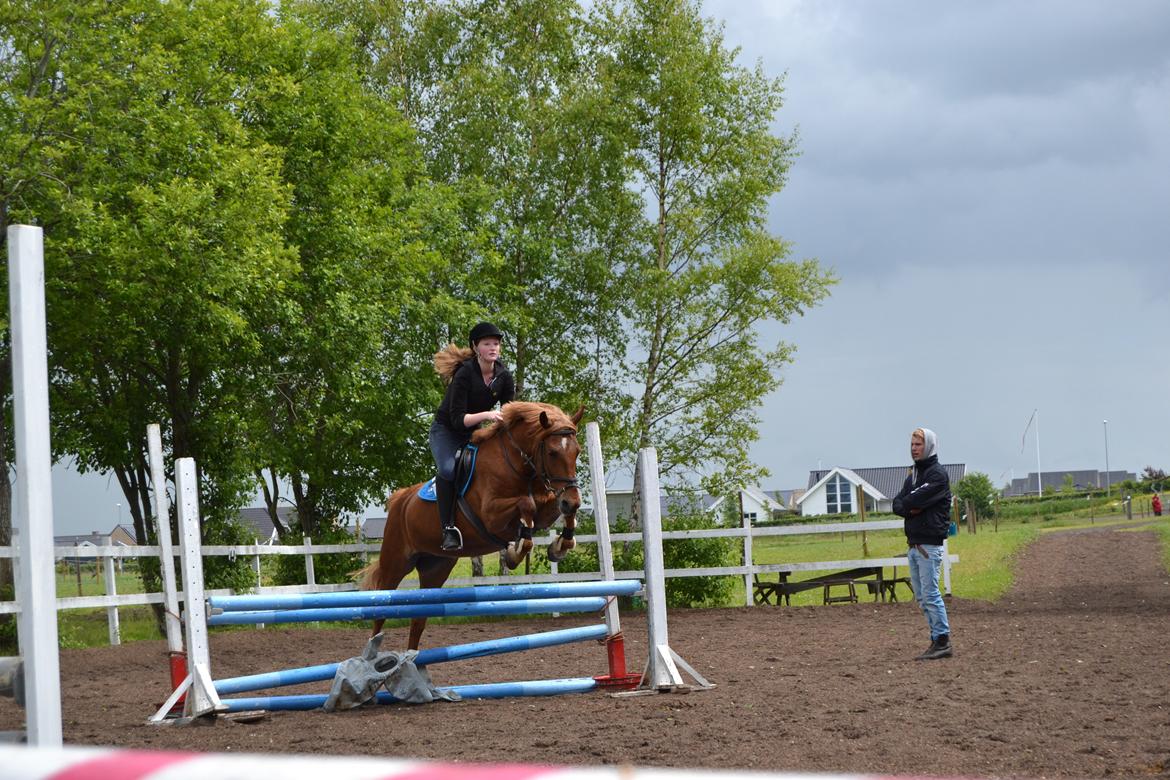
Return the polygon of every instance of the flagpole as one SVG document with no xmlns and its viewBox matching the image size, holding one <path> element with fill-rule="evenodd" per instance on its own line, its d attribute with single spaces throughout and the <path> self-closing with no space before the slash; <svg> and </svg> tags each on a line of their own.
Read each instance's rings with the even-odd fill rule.
<svg viewBox="0 0 1170 780">
<path fill-rule="evenodd" d="M 1042 481 L 1042 474 L 1040 456 L 1040 437 L 1038 408 L 1034 413 L 1036 425 L 1036 451 L 1037 463 L 1038 485 L 1038 497 L 1042 498 L 1043 494 Z"/>
</svg>

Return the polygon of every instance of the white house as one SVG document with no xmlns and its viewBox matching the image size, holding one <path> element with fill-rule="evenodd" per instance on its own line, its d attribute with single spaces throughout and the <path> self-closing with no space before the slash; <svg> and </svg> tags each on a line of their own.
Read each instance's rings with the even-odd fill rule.
<svg viewBox="0 0 1170 780">
<path fill-rule="evenodd" d="M 731 511 L 738 515 L 742 511 L 741 519 L 747 519 L 753 524 L 773 519 L 774 513 L 782 511 L 786 508 L 782 502 L 772 495 L 756 487 L 742 487 L 737 496 L 716 498 L 706 510 L 715 513 L 721 518 L 725 515 L 726 501 L 735 501 L 740 505 Z"/>
<path fill-rule="evenodd" d="M 859 509 L 857 490 L 861 489 L 866 511 L 890 511 L 890 500 L 854 471 L 840 467 L 834 467 L 807 489 L 805 493 L 797 502 L 802 515 L 845 514 L 859 514 Z"/>
<path fill-rule="evenodd" d="M 852 469 L 836 467 L 826 470 L 821 469 L 810 471 L 808 489 L 796 502 L 802 515 L 859 514 L 857 488 L 862 488 L 866 512 L 892 512 L 892 499 L 901 488 L 909 471 L 907 466 Z M 965 476 L 965 464 L 943 464 L 953 485 Z"/>
</svg>

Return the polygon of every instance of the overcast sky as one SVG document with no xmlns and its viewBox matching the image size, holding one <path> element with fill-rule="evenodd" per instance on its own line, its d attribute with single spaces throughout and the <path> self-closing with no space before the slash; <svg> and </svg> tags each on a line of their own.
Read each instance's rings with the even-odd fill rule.
<svg viewBox="0 0 1170 780">
<path fill-rule="evenodd" d="M 787 102 L 777 120 L 779 133 L 799 129 L 801 155 L 770 211 L 773 230 L 795 244 L 795 257 L 816 257 L 841 278 L 825 304 L 789 326 L 768 328 L 767 335 L 797 344 L 796 362 L 783 370 L 784 383 L 761 410 L 765 427 L 752 455 L 773 473 L 763 488 L 803 487 L 812 468 L 908 464 L 909 431 L 920 425 L 937 431 L 941 458 L 987 474 L 998 485 L 1037 468 L 1035 427 L 1020 441 L 1033 410 L 1038 409 L 1041 467 L 1046 470 L 1105 468 L 1107 425 L 1109 466 L 1139 472 L 1147 464 L 1170 470 L 1170 366 L 1165 345 L 1170 326 L 1170 4 L 1160 0 L 944 3 L 759 0 L 705 0 L 705 12 L 725 22 L 726 43 L 741 48 L 741 61 L 786 78 Z M 58 471 L 54 491 L 57 533 L 109 530 L 118 519 L 119 489 L 106 477 L 79 478 Z"/>
<path fill-rule="evenodd" d="M 1037 468 L 1034 428 L 1021 452 L 1022 434 L 1034 408 L 1039 410 L 1040 464 L 1046 470 L 1105 468 L 1107 425 L 1109 466 L 1139 472 L 1147 464 L 1170 470 L 1170 370 L 1165 347 L 1170 325 L 1170 4 L 1163 2 L 793 2 L 778 0 L 707 0 L 708 14 L 726 20 L 726 41 L 742 48 L 743 63 L 762 62 L 767 73 L 786 76 L 787 102 L 779 117 L 779 130 L 799 129 L 802 154 L 770 212 L 773 229 L 794 243 L 798 257 L 816 257 L 841 277 L 829 301 L 792 325 L 768 331 L 798 345 L 798 355 L 762 412 L 766 427 L 753 455 L 773 474 L 765 488 L 799 488 L 817 465 L 859 467 L 907 464 L 909 431 L 921 424 L 938 432 L 941 458 L 988 474 L 997 485 Z"/>
</svg>

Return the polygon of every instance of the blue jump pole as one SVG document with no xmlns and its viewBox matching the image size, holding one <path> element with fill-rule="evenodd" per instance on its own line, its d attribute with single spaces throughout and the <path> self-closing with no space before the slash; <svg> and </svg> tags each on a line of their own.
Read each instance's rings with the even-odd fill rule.
<svg viewBox="0 0 1170 780">
<path fill-rule="evenodd" d="M 493 699 L 526 696 L 544 696 L 593 691 L 598 685 L 593 677 L 575 678 L 482 684 L 445 687 L 439 690 L 455 692 L 465 699 Z M 229 713 L 253 710 L 309 710 L 321 708 L 328 697 L 325 693 L 286 696 L 227 698 L 221 700 Z M 387 692 L 379 692 L 376 696 L 376 704 L 397 704 L 397 699 Z"/>
<path fill-rule="evenodd" d="M 598 624 L 539 633 L 422 650 L 415 658 L 415 664 L 420 667 L 432 664 L 548 647 L 593 639 L 601 640 L 607 636 L 607 627 L 603 624 Z M 216 691 L 220 696 L 258 690 L 334 679 L 339 663 L 333 663 L 287 670 L 224 679 L 213 682 Z"/>
<path fill-rule="evenodd" d="M 521 600 L 576 597 L 633 595 L 641 590 L 641 583 L 636 580 L 604 581 L 421 589 L 413 590 L 367 591 L 304 594 L 270 594 L 227 596 L 211 596 L 208 601 L 213 610 L 226 612 L 243 611 L 387 606 L 392 605 Z"/>
<path fill-rule="evenodd" d="M 490 601 L 467 603 L 448 603 L 389 606 L 324 608 L 296 610 L 273 610 L 228 612 L 207 616 L 207 626 L 223 625 L 295 623 L 325 621 L 346 621 L 403 618 L 590 612 L 605 609 L 606 597 L 599 597 L 557 598 L 534 600 Z"/>
</svg>

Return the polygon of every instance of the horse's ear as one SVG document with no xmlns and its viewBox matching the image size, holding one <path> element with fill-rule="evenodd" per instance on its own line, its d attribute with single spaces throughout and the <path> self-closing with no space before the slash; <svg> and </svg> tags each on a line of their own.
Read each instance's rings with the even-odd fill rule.
<svg viewBox="0 0 1170 780">
<path fill-rule="evenodd" d="M 574 426 L 578 425 L 584 414 L 585 410 L 585 406 L 581 404 L 571 417 Z"/>
<path fill-rule="evenodd" d="M 547 429 L 551 427 L 551 424 L 548 418 L 547 412 L 542 410 L 540 414 L 539 420 L 542 428 Z"/>
</svg>

